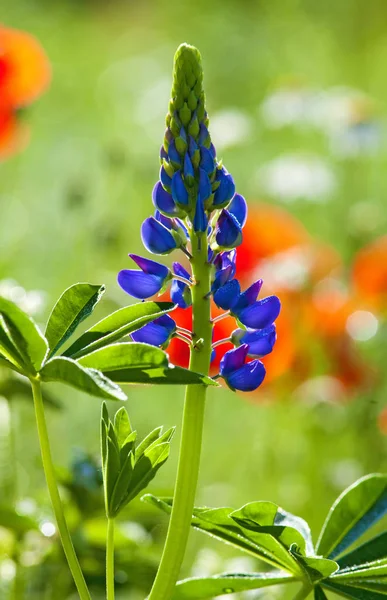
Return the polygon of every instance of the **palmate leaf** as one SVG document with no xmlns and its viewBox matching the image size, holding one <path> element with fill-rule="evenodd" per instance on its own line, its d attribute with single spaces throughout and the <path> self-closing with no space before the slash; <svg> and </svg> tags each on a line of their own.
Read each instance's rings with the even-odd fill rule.
<svg viewBox="0 0 387 600">
<path fill-rule="evenodd" d="M 0 296 L 0 315 L 3 320 L 3 326 L 1 328 L 0 344 L 5 343 L 5 336 L 9 342 L 16 350 L 18 355 L 22 358 L 23 364 L 30 374 L 34 374 L 39 371 L 45 359 L 48 352 L 48 343 L 33 320 L 17 306 L 12 302 Z"/>
<path fill-rule="evenodd" d="M 170 365 L 167 354 L 159 348 L 143 343 L 127 342 L 108 345 L 78 359 L 78 362 L 84 366 L 95 368 L 101 371 L 114 382 L 124 384 L 140 383 L 145 384 L 178 384 L 182 385 L 193 384 L 219 385 L 209 377 L 181 368 Z"/>
<path fill-rule="evenodd" d="M 328 589 L 343 597 L 352 599 L 357 600 L 386 600 L 387 590 L 383 592 L 375 591 L 371 590 L 363 589 L 349 585 L 342 585 L 335 582 L 334 583 L 333 578 L 323 582 L 323 586 Z"/>
<path fill-rule="evenodd" d="M 296 551 L 295 546 L 291 546 L 289 551 L 297 560 L 303 568 L 308 579 L 309 583 L 313 584 L 326 578 L 338 571 L 338 564 L 332 560 L 319 557 L 315 557 L 305 556 Z"/>
<path fill-rule="evenodd" d="M 283 534 L 287 539 L 294 533 L 294 540 L 299 540 L 299 533 L 295 530 L 288 532 L 286 527 L 280 525 L 274 535 L 273 527 L 265 526 L 261 530 L 251 531 L 238 524 L 231 516 L 234 512 L 240 512 L 229 508 L 210 509 L 206 508 L 195 508 L 191 523 L 193 527 L 241 550 L 245 551 L 270 564 L 291 573 L 300 578 L 305 578 L 305 569 L 293 555 L 289 552 L 289 548 L 280 541 Z M 171 514 L 172 498 L 157 498 L 147 493 L 142 500 L 152 503 L 165 512 Z M 271 503 L 263 503 L 273 518 Z M 262 514 L 265 508 L 262 507 Z"/>
<path fill-rule="evenodd" d="M 362 565 L 356 567 L 352 567 L 341 571 L 331 578 L 331 581 L 339 584 L 350 585 L 362 588 L 387 592 L 387 556 L 386 558 Z"/>
<path fill-rule="evenodd" d="M 50 356 L 54 355 L 57 351 L 73 333 L 80 323 L 90 315 L 101 298 L 105 290 L 105 285 L 95 285 L 87 283 L 77 283 L 66 289 L 56 303 L 52 311 L 48 321 L 45 334 L 49 344 L 50 350 Z"/>
<path fill-rule="evenodd" d="M 358 566 L 367 563 L 382 559 L 387 557 L 387 532 L 385 532 L 368 541 L 351 552 L 341 557 L 337 561 L 341 569 L 344 569 L 348 567 Z"/>
<path fill-rule="evenodd" d="M 103 319 L 89 329 L 82 335 L 64 352 L 64 356 L 68 356 L 74 358 L 79 358 L 100 348 L 111 344 L 119 340 L 159 317 L 175 308 L 175 304 L 168 302 L 153 302 L 149 301 L 135 304 L 118 310 Z"/>
<path fill-rule="evenodd" d="M 279 572 L 273 572 L 269 573 L 255 573 L 231 574 L 225 573 L 210 577 L 200 578 L 192 578 L 181 581 L 177 583 L 172 600 L 186 600 L 190 599 L 199 600 L 203 600 L 223 595 L 252 590 L 285 583 L 291 583 L 297 581 L 297 579 L 287 574 Z"/>
<path fill-rule="evenodd" d="M 314 600 L 327 600 L 327 597 L 324 591 L 323 590 L 320 586 L 316 586 L 314 590 Z"/>
<path fill-rule="evenodd" d="M 324 524 L 316 549 L 317 553 L 332 558 L 339 556 L 359 538 L 362 534 L 387 513 L 387 476 L 382 474 L 372 474 L 359 480 L 342 493 L 333 505 Z"/>
<path fill-rule="evenodd" d="M 116 400 L 126 400 L 126 396 L 123 391 L 100 372 L 98 370 L 86 368 L 71 359 L 63 357 L 54 357 L 47 362 L 40 373 L 42 381 L 49 382 L 61 382 L 90 394 L 98 397 Z"/>
</svg>

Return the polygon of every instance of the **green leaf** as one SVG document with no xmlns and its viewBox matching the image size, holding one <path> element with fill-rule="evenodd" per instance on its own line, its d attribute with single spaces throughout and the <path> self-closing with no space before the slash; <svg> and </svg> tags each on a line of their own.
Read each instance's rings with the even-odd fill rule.
<svg viewBox="0 0 387 600">
<path fill-rule="evenodd" d="M 337 571 L 339 567 L 337 563 L 331 560 L 320 557 L 311 557 L 305 556 L 296 551 L 295 546 L 290 546 L 290 553 L 293 555 L 303 568 L 311 584 L 318 582 L 328 577 Z"/>
<path fill-rule="evenodd" d="M 386 600 L 386 596 L 385 593 L 379 593 L 375 591 L 365 590 L 351 586 L 341 585 L 332 582 L 332 578 L 323 582 L 324 587 L 346 598 L 357 600 Z"/>
<path fill-rule="evenodd" d="M 48 352 L 48 345 L 47 341 L 31 318 L 12 302 L 4 298 L 0 297 L 0 314 L 3 318 L 9 332 L 9 336 L 13 344 L 22 358 L 30 373 L 34 374 L 39 371 L 43 363 Z"/>
<path fill-rule="evenodd" d="M 80 336 L 63 355 L 78 358 L 97 349 L 115 342 L 175 308 L 175 304 L 168 302 L 142 302 L 118 310 L 103 319 Z"/>
<path fill-rule="evenodd" d="M 42 381 L 51 382 L 55 381 L 65 383 L 80 390 L 92 395 L 104 398 L 118 400 L 126 400 L 126 396 L 122 390 L 97 370 L 85 368 L 71 359 L 63 357 L 56 357 L 49 360 L 45 365 L 40 373 Z"/>
<path fill-rule="evenodd" d="M 294 582 L 296 579 L 286 574 L 279 573 L 274 573 L 230 574 L 226 573 L 210 577 L 200 578 L 192 578 L 181 581 L 177 583 L 172 600 L 187 600 L 185 599 L 203 600 L 218 596 L 262 588 L 275 585 Z"/>
<path fill-rule="evenodd" d="M 107 511 L 107 517 L 115 516 L 110 513 L 110 508 L 111 500 L 115 486 L 119 476 L 120 470 L 120 457 L 116 445 L 109 436 L 107 439 L 106 466 L 104 471 L 105 495 L 105 504 Z"/>
<path fill-rule="evenodd" d="M 314 596 L 315 600 L 328 600 L 326 595 L 322 588 L 320 586 L 316 586 L 314 590 Z"/>
<path fill-rule="evenodd" d="M 269 533 L 281 541 L 282 544 L 289 549 L 295 543 L 299 553 L 303 554 L 307 553 L 313 553 L 313 547 L 309 525 L 302 519 L 285 511 L 273 503 L 259 501 L 247 504 L 240 509 L 230 514 L 231 518 L 244 528 L 254 531 Z"/>
<path fill-rule="evenodd" d="M 382 517 L 387 513 L 387 476 L 382 474 L 372 474 L 361 479 L 344 491 L 333 505 L 324 524 L 316 549 L 317 553 L 334 559 L 350 546 L 367 530 Z"/>
<path fill-rule="evenodd" d="M 125 499 L 125 503 L 129 502 L 137 496 L 149 483 L 155 476 L 160 467 L 165 463 L 169 456 L 170 448 L 170 442 L 165 442 L 150 448 L 146 449 L 144 453 L 136 463 L 134 467 L 130 489 L 128 496 Z"/>
<path fill-rule="evenodd" d="M 191 525 L 195 528 L 237 548 L 243 550 L 268 563 L 300 577 L 305 577 L 304 570 L 283 544 L 269 533 L 263 533 L 248 530 L 238 525 L 230 516 L 234 511 L 228 507 L 215 509 L 203 508 L 194 508 Z M 170 514 L 173 500 L 169 498 L 157 498 L 147 493 L 143 498 L 145 502 L 150 502 L 168 514 Z"/>
<path fill-rule="evenodd" d="M 92 312 L 102 296 L 105 290 L 105 286 L 101 285 L 94 285 L 86 283 L 77 283 L 65 290 L 55 305 L 52 311 L 48 321 L 45 334 L 49 344 L 51 357 L 61 347 L 72 334 L 81 322 L 87 318 Z"/>
<path fill-rule="evenodd" d="M 387 557 L 387 532 L 385 532 L 368 541 L 351 552 L 343 556 L 337 561 L 341 569 L 363 564 Z"/>
<path fill-rule="evenodd" d="M 124 463 L 122 465 L 112 493 L 109 499 L 109 516 L 114 517 L 116 516 L 124 503 L 127 496 L 130 484 L 133 476 L 134 460 L 132 452 L 129 452 Z"/>
<path fill-rule="evenodd" d="M 346 582 L 355 585 L 368 582 L 366 580 L 371 580 L 374 582 L 382 582 L 387 583 L 387 556 L 385 558 L 361 565 L 342 570 L 336 574 L 335 579 L 341 583 Z"/>
<path fill-rule="evenodd" d="M 125 408 L 121 407 L 115 414 L 114 427 L 116 434 L 119 447 L 121 448 L 124 444 L 127 438 L 132 432 L 131 426 L 128 414 Z"/>
<path fill-rule="evenodd" d="M 155 440 L 159 439 L 159 438 L 162 433 L 163 428 L 162 426 L 156 428 L 143 439 L 136 449 L 136 454 L 137 460 L 144 452 Z"/>
<path fill-rule="evenodd" d="M 2 365 L 15 371 L 21 373 L 24 371 L 24 362 L 23 358 L 15 346 L 12 340 L 10 332 L 4 319 L 2 315 L 0 315 L 0 355 L 2 359 Z"/>
<path fill-rule="evenodd" d="M 217 382 L 210 377 L 191 371 L 187 369 L 169 364 L 169 367 L 164 367 L 148 369 L 125 369 L 119 370 L 109 373 L 109 377 L 117 383 L 124 384 L 139 383 L 151 385 L 180 385 L 201 384 L 209 386 L 220 386 Z"/>
</svg>

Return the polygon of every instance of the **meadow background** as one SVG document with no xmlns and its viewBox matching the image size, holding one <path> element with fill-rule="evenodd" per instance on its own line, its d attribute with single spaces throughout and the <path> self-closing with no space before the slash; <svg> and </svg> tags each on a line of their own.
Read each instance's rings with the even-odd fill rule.
<svg viewBox="0 0 387 600">
<path fill-rule="evenodd" d="M 127 252 L 143 253 L 138 226 L 151 212 L 151 191 L 159 171 L 158 154 L 170 90 L 173 53 L 182 41 L 196 45 L 202 52 L 211 132 L 219 154 L 252 207 L 259 202 L 279 207 L 300 221 L 324 256 L 331 251 L 340 259 L 340 281 L 344 290 L 351 286 L 352 266 L 360 249 L 387 232 L 386 70 L 387 54 L 387 8 L 384 1 L 247 0 L 179 2 L 175 1 L 9 0 L 2 5 L 1 20 L 6 25 L 31 32 L 40 40 L 51 62 L 53 77 L 50 89 L 25 115 L 31 127 L 31 142 L 24 152 L 0 164 L 0 288 L 21 301 L 35 299 L 35 318 L 42 324 L 59 294 L 76 280 L 108 284 L 105 299 L 96 312 L 96 318 L 131 301 L 116 285 L 116 272 L 128 266 Z M 305 336 L 292 324 L 294 339 L 303 338 L 292 365 L 259 392 L 245 397 L 224 389 L 209 392 L 197 505 L 238 507 L 252 500 L 270 500 L 307 519 L 317 535 L 330 505 L 343 488 L 365 473 L 387 470 L 386 380 L 386 327 L 381 296 L 377 308 L 356 331 L 347 326 L 340 335 L 349 337 L 363 375 L 337 395 L 331 360 L 315 341 L 325 333 L 323 315 L 315 335 Z M 5 511 L 0 519 L 0 572 L 1 598 L 62 600 L 74 597 L 53 527 L 41 466 L 32 403 L 17 395 L 0 403 L 0 503 Z M 65 481 L 69 517 L 96 599 L 103 597 L 103 524 L 98 507 L 100 492 L 97 485 L 90 505 L 82 506 L 69 473 L 91 475 L 84 457 L 98 457 L 99 400 L 54 384 L 47 390 L 64 405 L 48 415 L 55 461 Z M 118 600 L 144 598 L 155 568 L 166 529 L 166 517 L 137 501 L 124 513 L 119 550 Z M 180 425 L 184 389 L 135 387 L 128 390 L 127 409 L 141 437 L 157 425 Z M 182 575 L 260 568 L 253 560 L 193 531 Z M 6 525 L 10 506 L 39 520 L 41 532 L 30 533 L 18 546 Z M 167 495 L 172 491 L 178 452 L 177 434 L 170 459 L 151 486 L 152 492 Z M 304 379 L 291 377 L 301 361 L 314 354 Z M 243 598 L 289 598 L 282 589 L 270 590 Z M 282 256 L 285 275 L 291 280 L 300 272 Z M 311 302 L 309 283 L 298 291 L 298 301 Z M 20 564 L 22 584 L 14 591 L 14 564 Z M 294 296 L 286 292 L 282 301 L 291 314 Z M 257 239 L 266 222 L 256 220 Z M 22 290 L 45 292 L 30 296 Z"/>
</svg>

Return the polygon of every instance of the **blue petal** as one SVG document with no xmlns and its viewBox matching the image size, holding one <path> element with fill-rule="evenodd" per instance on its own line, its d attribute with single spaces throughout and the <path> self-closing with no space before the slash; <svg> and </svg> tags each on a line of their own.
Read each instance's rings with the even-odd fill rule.
<svg viewBox="0 0 387 600">
<path fill-rule="evenodd" d="M 272 352 L 276 339 L 276 328 L 274 324 L 264 329 L 253 331 L 241 332 L 240 343 L 247 344 L 249 348 L 248 352 L 249 356 L 262 357 Z"/>
<path fill-rule="evenodd" d="M 174 225 L 173 221 L 171 218 L 164 215 L 157 210 L 156 210 L 154 215 L 155 219 L 161 223 L 170 230 L 173 229 L 173 225 Z"/>
<path fill-rule="evenodd" d="M 240 292 L 240 285 L 237 279 L 233 279 L 217 290 L 214 294 L 214 301 L 216 305 L 224 310 L 230 310 L 238 300 Z"/>
<path fill-rule="evenodd" d="M 180 204 L 187 206 L 189 202 L 189 196 L 183 180 L 181 172 L 177 171 L 173 176 L 172 181 L 172 197 L 174 201 Z"/>
<path fill-rule="evenodd" d="M 225 379 L 231 389 L 240 391 L 249 392 L 256 390 L 262 383 L 266 374 L 265 368 L 262 362 L 258 360 L 253 360 L 232 373 Z"/>
<path fill-rule="evenodd" d="M 209 150 L 211 154 L 214 159 L 216 158 L 216 151 L 215 146 L 211 143 L 210 149 Z"/>
<path fill-rule="evenodd" d="M 187 177 L 194 177 L 194 169 L 190 158 L 188 153 L 186 153 L 184 159 L 184 176 Z"/>
<path fill-rule="evenodd" d="M 141 237 L 144 245 L 147 250 L 155 254 L 164 254 L 168 253 L 177 247 L 177 244 L 171 232 L 163 225 L 152 216 L 144 221 L 141 227 Z"/>
<path fill-rule="evenodd" d="M 209 135 L 209 133 L 207 128 L 203 123 L 200 124 L 199 139 L 199 144 L 202 145 L 207 139 Z"/>
<path fill-rule="evenodd" d="M 212 192 L 212 188 L 210 180 L 206 171 L 201 168 L 199 170 L 199 193 L 201 197 L 203 202 L 204 202 L 211 196 Z"/>
<path fill-rule="evenodd" d="M 163 315 L 163 316 L 148 324 L 131 334 L 132 339 L 136 342 L 141 342 L 150 344 L 156 346 L 161 346 L 165 344 L 176 329 L 176 325 L 173 319 L 167 315 Z"/>
<path fill-rule="evenodd" d="M 168 156 L 171 161 L 180 165 L 181 165 L 181 158 L 176 148 L 175 141 L 173 140 L 169 145 L 168 152 Z"/>
<path fill-rule="evenodd" d="M 248 210 L 246 201 L 243 196 L 239 194 L 235 194 L 231 202 L 228 207 L 228 211 L 236 218 L 242 228 L 245 224 L 247 219 L 247 214 Z"/>
<path fill-rule="evenodd" d="M 216 189 L 214 197 L 214 207 L 218 206 L 228 202 L 233 198 L 235 191 L 235 184 L 233 179 L 231 175 L 223 168 L 218 170 L 216 176 L 216 181 L 220 181 L 220 186 Z"/>
<path fill-rule="evenodd" d="M 168 158 L 168 154 L 165 149 L 163 145 L 162 145 L 160 149 L 160 158 L 163 159 L 167 160 Z"/>
<path fill-rule="evenodd" d="M 213 173 L 213 172 L 215 168 L 215 162 L 210 150 L 203 146 L 200 147 L 201 158 L 200 163 L 200 167 L 204 170 L 209 174 Z"/>
<path fill-rule="evenodd" d="M 164 166 L 161 166 L 160 171 L 160 179 L 164 187 L 170 188 L 171 186 L 172 179 L 168 174 L 166 171 Z"/>
<path fill-rule="evenodd" d="M 191 279 L 190 275 L 186 269 L 179 263 L 178 262 L 174 262 L 173 265 L 173 272 L 177 275 L 181 277 L 183 277 L 189 280 Z"/>
<path fill-rule="evenodd" d="M 263 284 L 263 280 L 261 279 L 255 282 L 239 296 L 238 303 L 234 307 L 235 312 L 240 311 L 249 306 L 255 302 L 261 289 Z"/>
<path fill-rule="evenodd" d="M 178 213 L 179 211 L 170 193 L 167 192 L 163 187 L 162 183 L 159 180 L 153 188 L 152 196 L 152 200 L 155 207 L 160 211 L 167 214 L 172 216 Z"/>
<path fill-rule="evenodd" d="M 279 298 L 275 296 L 271 296 L 255 302 L 246 308 L 239 312 L 239 311 L 235 313 L 240 321 L 247 327 L 254 329 L 262 329 L 267 327 L 273 323 L 280 313 L 281 305 Z"/>
<path fill-rule="evenodd" d="M 204 209 L 203 201 L 202 201 L 200 193 L 199 193 L 197 198 L 195 214 L 193 222 L 194 232 L 206 232 L 208 224 L 208 219 Z"/>
<path fill-rule="evenodd" d="M 223 209 L 216 224 L 216 233 L 215 238 L 219 247 L 230 248 L 240 245 L 242 238 L 241 228 L 235 217 L 225 209 Z"/>
<path fill-rule="evenodd" d="M 192 136 L 189 136 L 189 150 L 190 158 L 192 159 L 196 151 L 199 149 L 198 146 Z"/>
<path fill-rule="evenodd" d="M 121 270 L 118 275 L 118 283 L 123 290 L 134 297 L 140 299 L 150 298 L 159 292 L 163 286 L 164 282 L 162 278 L 139 271 L 135 270 Z"/>
<path fill-rule="evenodd" d="M 173 280 L 172 283 L 170 293 L 172 302 L 176 304 L 181 308 L 185 309 L 192 304 L 192 301 L 190 291 L 187 285 L 182 282 L 177 280 Z"/>
<path fill-rule="evenodd" d="M 244 365 L 247 355 L 248 351 L 248 347 L 246 344 L 240 346 L 225 353 L 220 362 L 220 373 L 224 378 L 228 377 L 231 373 L 235 371 Z"/>
<path fill-rule="evenodd" d="M 180 130 L 180 138 L 181 136 L 186 143 L 187 141 L 187 137 L 186 132 L 183 126 L 182 126 Z"/>
<path fill-rule="evenodd" d="M 234 270 L 232 265 L 231 264 L 226 267 L 216 272 L 214 280 L 211 289 L 212 292 L 214 292 L 224 285 L 231 279 L 232 279 L 234 273 L 233 272 Z"/>
<path fill-rule="evenodd" d="M 150 275 L 154 275 L 164 280 L 169 274 L 169 268 L 164 265 L 150 259 L 145 258 L 134 254 L 129 254 L 129 257 L 146 273 Z"/>
</svg>

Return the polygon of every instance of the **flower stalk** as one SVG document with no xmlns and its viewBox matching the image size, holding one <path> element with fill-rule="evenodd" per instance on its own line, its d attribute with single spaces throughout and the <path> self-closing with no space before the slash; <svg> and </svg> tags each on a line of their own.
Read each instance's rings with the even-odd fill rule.
<svg viewBox="0 0 387 600">
<path fill-rule="evenodd" d="M 106 556 L 106 586 L 107 600 L 114 600 L 115 596 L 114 569 L 114 548 L 115 526 L 115 522 L 114 518 L 108 518 L 107 531 Z"/>
<path fill-rule="evenodd" d="M 40 379 L 37 377 L 31 379 L 37 426 L 43 466 L 50 497 L 58 528 L 64 552 L 71 572 L 81 600 L 92 600 L 84 578 L 70 535 L 66 521 L 61 500 L 59 494 L 51 452 L 44 410 Z"/>
</svg>

